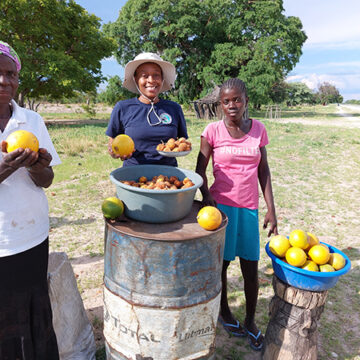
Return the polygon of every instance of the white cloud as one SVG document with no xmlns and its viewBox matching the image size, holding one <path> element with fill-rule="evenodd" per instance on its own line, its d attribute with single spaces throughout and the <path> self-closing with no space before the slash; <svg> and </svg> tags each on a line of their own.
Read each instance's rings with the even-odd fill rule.
<svg viewBox="0 0 360 360">
<path fill-rule="evenodd" d="M 112 61 L 113 63 L 113 61 L 117 62 L 117 61 L 114 55 L 110 57 L 108 57 L 103 59 L 102 61 Z"/>
<path fill-rule="evenodd" d="M 331 62 L 325 62 L 321 63 L 302 65 L 300 64 L 296 66 L 296 70 L 294 71 L 297 71 L 302 70 L 300 71 L 309 70 L 314 71 L 320 68 L 323 72 L 326 69 L 331 69 L 332 72 L 335 73 L 340 71 L 350 73 L 355 73 L 360 72 L 360 61 L 337 61 L 339 62 L 333 61 L 334 62 L 329 61 Z"/>
<path fill-rule="evenodd" d="M 328 39 L 327 41 L 320 41 L 316 42 L 308 40 L 304 43 L 303 48 L 304 49 L 330 50 L 356 50 L 360 49 L 360 41 L 358 40 L 345 40 L 340 42 L 334 41 L 333 42 Z"/>
<path fill-rule="evenodd" d="M 360 100 L 360 92 L 356 92 L 358 93 L 347 93 L 345 97 L 344 95 L 344 100 L 347 101 L 345 100 L 355 99 Z"/>
<path fill-rule="evenodd" d="M 360 97 L 356 95 L 360 89 L 360 73 L 356 74 L 351 73 L 347 74 L 340 75 L 332 74 L 326 74 L 309 73 L 305 74 L 288 76 L 286 80 L 288 82 L 301 82 L 306 84 L 310 89 L 315 90 L 317 89 L 320 83 L 327 82 L 337 87 L 345 99 L 351 99 L 355 98 L 359 99 Z M 346 90 L 351 88 L 351 92 Z"/>
<path fill-rule="evenodd" d="M 335 86 L 339 88 L 341 88 L 342 82 L 337 79 L 333 75 L 323 74 L 310 73 L 308 74 L 295 75 L 287 77 L 286 81 L 289 82 L 301 82 L 306 84 L 310 89 L 315 90 L 317 89 L 319 84 L 324 82 L 328 82 Z"/>
<path fill-rule="evenodd" d="M 285 15 L 290 16 L 298 16 L 302 22 L 304 31 L 308 37 L 304 47 L 319 48 L 360 48 L 360 28 L 359 24 L 360 4 L 360 0 L 303 0 L 299 1 L 295 0 L 284 0 Z"/>
</svg>

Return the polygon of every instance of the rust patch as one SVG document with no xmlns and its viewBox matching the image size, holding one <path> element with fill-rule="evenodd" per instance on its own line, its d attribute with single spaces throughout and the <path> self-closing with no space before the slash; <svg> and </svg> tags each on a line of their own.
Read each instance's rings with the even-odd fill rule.
<svg viewBox="0 0 360 360">
<path fill-rule="evenodd" d="M 190 272 L 190 276 L 194 276 L 199 274 L 200 273 L 210 271 L 214 271 L 217 269 L 214 267 L 210 267 L 212 268 L 204 269 L 192 272 L 191 274 Z"/>
<path fill-rule="evenodd" d="M 147 254 L 149 250 L 149 248 L 147 247 L 142 251 L 135 245 L 134 241 L 130 241 L 130 243 L 134 248 L 136 252 L 139 256 L 142 262 L 145 276 L 145 284 L 147 284 L 147 281 L 151 275 L 145 260 L 146 260 Z"/>
</svg>

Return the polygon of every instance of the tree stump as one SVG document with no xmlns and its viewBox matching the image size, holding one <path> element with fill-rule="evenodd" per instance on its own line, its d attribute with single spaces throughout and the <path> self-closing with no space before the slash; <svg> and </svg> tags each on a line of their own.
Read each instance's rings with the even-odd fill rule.
<svg viewBox="0 0 360 360">
<path fill-rule="evenodd" d="M 262 353 L 262 360 L 317 360 L 317 348 L 318 334 L 317 325 L 323 311 L 328 291 L 314 292 L 299 289 L 286 284 L 274 275 L 272 284 L 274 289 L 275 294 L 269 305 L 269 310 L 270 320 L 266 331 Z"/>
</svg>

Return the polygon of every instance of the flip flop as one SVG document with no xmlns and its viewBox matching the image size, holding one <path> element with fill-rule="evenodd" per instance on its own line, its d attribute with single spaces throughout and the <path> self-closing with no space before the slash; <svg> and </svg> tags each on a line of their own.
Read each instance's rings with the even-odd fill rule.
<svg viewBox="0 0 360 360">
<path fill-rule="evenodd" d="M 248 337 L 248 341 L 251 348 L 256 351 L 260 351 L 261 350 L 263 346 L 263 342 L 258 345 L 259 346 L 254 345 L 254 344 L 251 339 L 252 337 L 255 341 L 256 342 L 258 340 L 261 335 L 261 331 L 259 330 L 257 335 L 256 336 L 251 332 L 245 328 L 246 332 L 247 330 Z"/>
<path fill-rule="evenodd" d="M 240 324 L 238 320 L 236 320 L 236 324 L 225 323 L 221 318 L 219 318 L 219 322 L 220 322 L 227 333 L 233 336 L 238 337 L 245 337 L 247 336 L 247 332 L 244 328 L 244 333 L 241 333 L 233 331 L 229 328 L 239 329 L 240 331 Z"/>
</svg>

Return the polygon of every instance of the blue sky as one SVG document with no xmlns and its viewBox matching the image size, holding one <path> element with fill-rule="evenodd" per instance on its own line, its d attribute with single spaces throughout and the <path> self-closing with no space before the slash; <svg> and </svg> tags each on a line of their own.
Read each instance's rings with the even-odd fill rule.
<svg viewBox="0 0 360 360">
<path fill-rule="evenodd" d="M 319 83 L 326 81 L 331 83 L 339 89 L 345 100 L 350 99 L 360 99 L 360 0 L 283 0 L 285 15 L 300 17 L 304 30 L 308 37 L 302 49 L 303 53 L 299 62 L 288 77 L 287 81 L 301 81 L 307 84 L 311 89 L 316 89 Z M 103 23 L 116 21 L 120 9 L 125 4 L 127 0 L 76 0 L 76 2 L 85 8 L 89 13 L 93 13 L 101 19 Z M 123 78 L 123 68 L 113 59 L 102 60 L 102 68 L 103 74 L 109 76 L 118 75 Z"/>
</svg>

